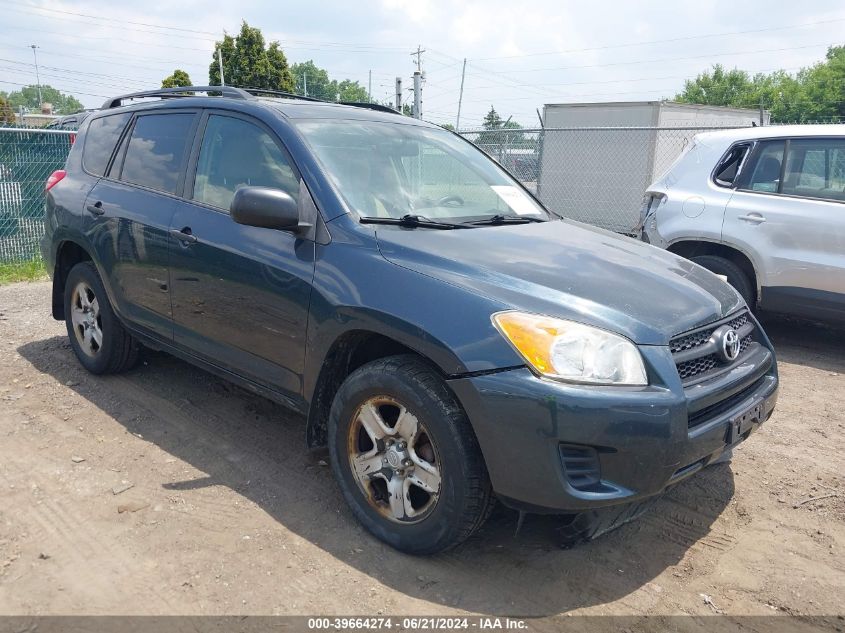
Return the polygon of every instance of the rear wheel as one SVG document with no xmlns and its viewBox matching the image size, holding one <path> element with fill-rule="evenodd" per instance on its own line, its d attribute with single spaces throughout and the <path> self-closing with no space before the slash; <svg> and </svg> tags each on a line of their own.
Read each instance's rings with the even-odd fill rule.
<svg viewBox="0 0 845 633">
<path fill-rule="evenodd" d="M 120 323 L 111 307 L 103 285 L 95 266 L 90 262 L 80 262 L 72 268 L 66 280 L 64 298 L 66 326 L 71 345 L 80 363 L 89 371 L 96 374 L 117 373 L 131 368 L 136 362 L 138 355 L 138 345 Z"/>
<path fill-rule="evenodd" d="M 486 520 L 494 501 L 488 475 L 474 434 L 465 414 L 444 382 L 427 364 L 413 356 L 395 356 L 370 363 L 358 369 L 347 378 L 336 395 L 329 419 L 329 447 L 333 470 L 343 494 L 358 520 L 377 537 L 398 549 L 412 554 L 431 554 L 459 544 L 468 537 Z"/>
<path fill-rule="evenodd" d="M 754 310 L 756 301 L 756 293 L 753 285 L 747 274 L 736 264 L 730 260 L 719 256 L 711 255 L 702 255 L 690 258 L 693 262 L 720 276 L 725 277 L 728 283 L 737 290 L 743 298 L 750 309 Z"/>
</svg>

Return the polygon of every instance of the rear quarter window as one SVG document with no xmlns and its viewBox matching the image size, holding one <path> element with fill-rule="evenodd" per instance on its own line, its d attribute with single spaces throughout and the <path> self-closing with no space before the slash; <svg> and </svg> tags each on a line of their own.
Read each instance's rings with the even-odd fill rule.
<svg viewBox="0 0 845 633">
<path fill-rule="evenodd" d="M 751 146 L 750 142 L 744 142 L 733 145 L 725 154 L 717 165 L 713 173 L 713 180 L 718 186 L 725 187 L 732 187 L 736 181 Z"/>
<path fill-rule="evenodd" d="M 85 171 L 97 176 L 103 176 L 116 145 L 125 127 L 131 116 L 128 112 L 102 117 L 92 120 L 86 133 L 82 160 Z"/>
</svg>

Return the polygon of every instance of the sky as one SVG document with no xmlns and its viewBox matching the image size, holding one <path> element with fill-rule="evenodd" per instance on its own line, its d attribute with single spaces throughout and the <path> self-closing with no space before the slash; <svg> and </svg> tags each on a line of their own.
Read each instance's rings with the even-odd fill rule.
<svg viewBox="0 0 845 633">
<path fill-rule="evenodd" d="M 438 123 L 456 123 L 463 62 L 467 58 L 460 128 L 478 127 L 492 105 L 501 116 L 531 128 L 538 125 L 537 109 L 548 103 L 653 100 L 671 98 L 683 88 L 683 82 L 716 63 L 752 71 L 795 70 L 822 60 L 829 45 L 845 44 L 845 6 L 841 2 L 810 0 L 681 1 L 537 0 L 527 3 L 499 0 L 313 0 L 309 2 L 158 0 L 131 2 L 91 0 L 0 0 L 0 89 L 9 92 L 36 81 L 32 45 L 36 43 L 41 82 L 75 95 L 86 107 L 97 107 L 109 96 L 157 87 L 176 68 L 187 70 L 195 85 L 206 83 L 215 40 L 225 31 L 237 32 L 243 19 L 262 30 L 267 40 L 279 40 L 291 64 L 311 59 L 337 79 L 352 78 L 367 87 L 372 76 L 372 98 L 392 102 L 396 76 L 402 77 L 406 100 L 410 102 L 416 48 L 423 48 L 423 118 Z"/>
</svg>

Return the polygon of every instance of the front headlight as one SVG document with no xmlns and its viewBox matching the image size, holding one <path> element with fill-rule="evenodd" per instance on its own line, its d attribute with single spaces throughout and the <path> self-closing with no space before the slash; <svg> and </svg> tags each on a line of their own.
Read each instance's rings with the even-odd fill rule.
<svg viewBox="0 0 845 633">
<path fill-rule="evenodd" d="M 622 336 L 597 328 L 566 320 L 526 313 L 509 311 L 494 314 L 491 319 L 497 328 L 536 372 L 547 377 L 570 382 L 606 385 L 646 385 L 648 380 L 640 352 L 632 342 Z"/>
</svg>

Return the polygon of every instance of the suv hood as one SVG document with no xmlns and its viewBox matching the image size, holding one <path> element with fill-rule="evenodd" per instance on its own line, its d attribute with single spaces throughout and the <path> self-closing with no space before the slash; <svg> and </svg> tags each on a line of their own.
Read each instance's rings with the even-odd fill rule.
<svg viewBox="0 0 845 633">
<path fill-rule="evenodd" d="M 469 230 L 434 230 L 378 227 L 376 234 L 383 256 L 393 263 L 485 296 L 500 304 L 502 309 L 515 309 L 575 320 L 619 333 L 640 344 L 665 345 L 674 335 L 719 319 L 740 308 L 743 302 L 733 288 L 708 271 L 684 259 L 636 240 L 567 220 L 520 225 L 483 227 Z M 460 311 L 455 307 L 454 317 L 460 318 Z"/>
</svg>

